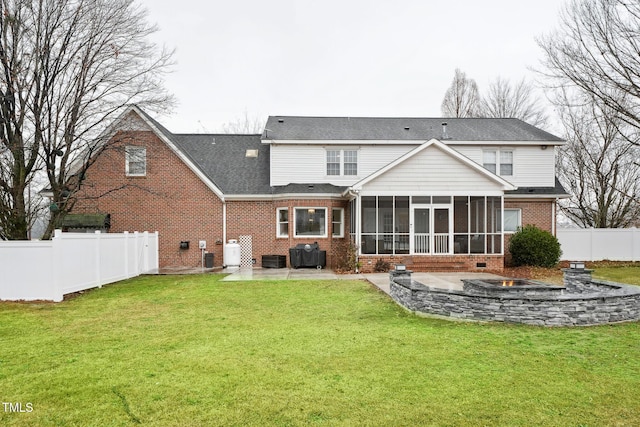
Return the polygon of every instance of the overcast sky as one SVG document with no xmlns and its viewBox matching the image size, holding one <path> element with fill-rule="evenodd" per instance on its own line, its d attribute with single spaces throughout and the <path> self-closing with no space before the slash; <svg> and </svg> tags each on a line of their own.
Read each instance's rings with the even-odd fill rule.
<svg viewBox="0 0 640 427">
<path fill-rule="evenodd" d="M 344 116 L 441 117 L 440 104 L 457 67 L 476 80 L 481 91 L 498 75 L 514 81 L 535 77 L 529 68 L 538 66 L 542 54 L 534 39 L 556 27 L 563 0 L 516 1 L 512 0 L 270 0 L 141 0 L 149 13 L 149 20 L 158 25 L 157 42 L 176 49 L 174 71 L 166 80 L 167 87 L 177 98 L 179 103 L 172 116 L 157 118 L 172 132 L 218 132 L 223 124 L 244 116 L 293 115 Z"/>
</svg>

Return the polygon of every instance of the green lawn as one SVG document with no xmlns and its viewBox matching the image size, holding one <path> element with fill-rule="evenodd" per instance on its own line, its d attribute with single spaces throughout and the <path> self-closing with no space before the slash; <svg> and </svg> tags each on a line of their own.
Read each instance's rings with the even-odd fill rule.
<svg viewBox="0 0 640 427">
<path fill-rule="evenodd" d="M 186 426 L 238 425 L 540 426 L 640 426 L 640 323 L 598 327 L 553 329 L 518 325 L 466 323 L 412 316 L 364 281 L 333 281 L 220 282 L 221 275 L 194 276 L 147 276 L 111 285 L 58 304 L 30 304 L 0 303 L 0 401 L 32 405 L 32 412 L 14 413 L 0 407 L 0 425 L 43 426 L 100 426 L 165 425 Z"/>
<path fill-rule="evenodd" d="M 593 271 L 593 277 L 616 282 L 620 282 L 629 284 L 640 285 L 640 265 L 637 263 L 625 266 L 600 266 L 596 265 L 592 267 Z"/>
</svg>

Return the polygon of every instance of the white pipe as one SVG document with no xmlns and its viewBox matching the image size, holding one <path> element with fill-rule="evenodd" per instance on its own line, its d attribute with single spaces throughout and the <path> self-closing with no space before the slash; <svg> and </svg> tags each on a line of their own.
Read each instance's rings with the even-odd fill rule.
<svg viewBox="0 0 640 427">
<path fill-rule="evenodd" d="M 223 202 L 223 207 L 222 205 L 223 211 L 223 216 L 222 214 L 223 220 L 223 248 L 227 241 L 227 217 L 226 206 L 226 202 Z"/>
</svg>

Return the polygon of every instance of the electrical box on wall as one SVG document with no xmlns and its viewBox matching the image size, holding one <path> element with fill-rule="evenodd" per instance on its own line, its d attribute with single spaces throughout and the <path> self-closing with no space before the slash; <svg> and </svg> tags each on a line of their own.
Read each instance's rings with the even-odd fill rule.
<svg viewBox="0 0 640 427">
<path fill-rule="evenodd" d="M 189 249 L 189 241 L 181 241 L 180 244 L 180 249 Z"/>
<path fill-rule="evenodd" d="M 199 243 L 199 249 L 206 249 L 206 241 L 204 240 L 200 240 Z"/>
</svg>

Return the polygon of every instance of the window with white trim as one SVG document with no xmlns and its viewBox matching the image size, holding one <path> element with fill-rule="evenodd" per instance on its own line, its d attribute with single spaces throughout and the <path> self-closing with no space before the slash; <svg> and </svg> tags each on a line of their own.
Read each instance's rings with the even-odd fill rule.
<svg viewBox="0 0 640 427">
<path fill-rule="evenodd" d="M 146 148 L 138 146 L 125 146 L 125 157 L 126 161 L 125 166 L 125 171 L 127 176 L 146 176 Z"/>
<path fill-rule="evenodd" d="M 336 238 L 340 238 L 344 237 L 344 208 L 332 208 L 332 237 Z"/>
<path fill-rule="evenodd" d="M 327 175 L 340 175 L 340 150 L 327 150 L 326 153 Z"/>
<path fill-rule="evenodd" d="M 286 207 L 284 208 L 278 208 L 276 212 L 277 216 L 277 237 L 289 237 L 289 211 Z"/>
<path fill-rule="evenodd" d="M 357 176 L 358 172 L 358 150 L 326 150 L 326 172 L 328 176 Z"/>
<path fill-rule="evenodd" d="M 513 176 L 513 150 L 509 149 L 485 149 L 483 152 L 483 167 L 493 173 L 503 176 Z"/>
<path fill-rule="evenodd" d="M 504 211 L 504 233 L 513 233 L 517 231 L 519 227 L 521 227 L 522 223 L 521 214 L 521 209 L 517 208 L 513 209 L 506 209 L 505 207 Z"/>
<path fill-rule="evenodd" d="M 483 167 L 489 171 L 495 174 L 496 172 L 496 150 L 484 150 L 483 153 Z"/>
<path fill-rule="evenodd" d="M 500 176 L 513 176 L 513 151 L 509 150 L 500 150 Z"/>
<path fill-rule="evenodd" d="M 327 237 L 327 209 L 323 207 L 302 207 L 294 209 L 294 220 L 295 224 L 294 233 L 294 237 Z"/>
</svg>

